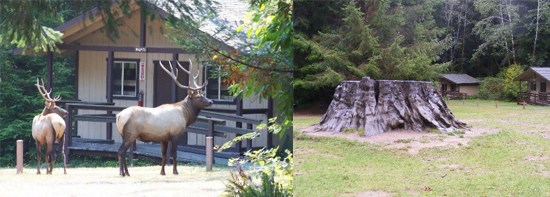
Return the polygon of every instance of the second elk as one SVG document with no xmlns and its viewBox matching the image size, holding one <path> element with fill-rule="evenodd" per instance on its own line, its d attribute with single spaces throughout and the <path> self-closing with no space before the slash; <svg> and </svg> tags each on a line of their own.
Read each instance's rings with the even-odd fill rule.
<svg viewBox="0 0 550 197">
<path fill-rule="evenodd" d="M 63 138 L 66 125 L 63 118 L 68 114 L 68 112 L 55 104 L 61 99 L 59 96 L 53 99 L 50 97 L 51 89 L 48 93 L 43 85 L 45 83 L 40 84 L 38 79 L 35 85 L 45 101 L 45 106 L 41 114 L 35 116 L 33 120 L 32 129 L 32 136 L 36 143 L 37 155 L 37 174 L 40 174 L 40 168 L 42 147 L 45 143 L 46 147 L 45 155 L 46 157 L 46 168 L 47 174 L 52 174 L 52 171 L 55 164 L 56 157 L 56 153 L 54 145 L 54 141 L 58 141 L 61 145 L 61 140 Z M 67 174 L 66 169 L 66 163 L 64 149 L 62 153 L 63 160 L 64 174 Z"/>
<path fill-rule="evenodd" d="M 200 86 L 196 82 L 199 74 L 193 77 L 193 83 L 195 87 L 185 86 L 178 82 L 178 68 L 173 66 L 169 61 L 170 71 L 159 61 L 161 67 L 173 80 L 179 88 L 188 89 L 188 95 L 182 100 L 178 102 L 169 104 L 164 104 L 154 108 L 136 106 L 128 107 L 116 115 L 116 125 L 122 137 L 123 141 L 118 151 L 119 168 L 121 176 L 130 176 L 126 162 L 126 153 L 136 139 L 145 142 L 160 142 L 162 155 L 160 175 L 165 175 L 164 169 L 167 158 L 167 152 L 168 144 L 170 144 L 173 164 L 173 174 L 178 174 L 177 167 L 177 139 L 186 132 L 186 128 L 191 124 L 195 122 L 198 115 L 201 110 L 212 105 L 212 101 L 204 96 L 201 89 L 206 86 L 207 82 Z M 185 69 L 182 65 L 177 62 L 178 67 L 189 75 L 191 75 L 190 71 Z"/>
</svg>

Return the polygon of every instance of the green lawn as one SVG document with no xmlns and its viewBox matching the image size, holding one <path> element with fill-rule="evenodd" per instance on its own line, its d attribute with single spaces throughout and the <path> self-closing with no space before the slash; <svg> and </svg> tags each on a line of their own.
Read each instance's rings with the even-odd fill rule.
<svg viewBox="0 0 550 197">
<path fill-rule="evenodd" d="M 298 132 L 294 140 L 296 169 L 295 184 L 295 196 L 353 196 L 364 191 L 385 191 L 397 196 L 409 196 L 413 195 L 434 196 L 550 196 L 550 140 L 540 136 L 550 131 L 550 107 L 541 107 L 529 106 L 525 109 L 513 103 L 499 102 L 499 108 L 495 108 L 493 101 L 476 101 L 469 100 L 464 104 L 459 101 L 448 101 L 449 106 L 457 118 L 466 122 L 471 126 L 476 127 L 496 128 L 501 131 L 496 134 L 476 138 L 466 146 L 459 148 L 439 148 L 425 149 L 417 155 L 411 155 L 395 149 L 388 149 L 366 143 L 354 142 L 343 139 L 322 137 L 310 137 Z M 296 129 L 317 122 L 320 116 L 297 117 L 293 120 Z"/>
</svg>

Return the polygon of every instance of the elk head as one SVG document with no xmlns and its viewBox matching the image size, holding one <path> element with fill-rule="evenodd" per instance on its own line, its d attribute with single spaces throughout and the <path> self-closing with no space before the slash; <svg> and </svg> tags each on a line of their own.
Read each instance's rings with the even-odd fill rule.
<svg viewBox="0 0 550 197">
<path fill-rule="evenodd" d="M 40 93 L 42 97 L 45 101 L 45 107 L 43 111 L 42 110 L 42 115 L 46 115 L 51 113 L 55 113 L 62 117 L 65 117 L 68 113 L 67 111 L 60 107 L 56 105 L 57 100 L 58 101 L 62 99 L 59 95 L 53 99 L 50 96 L 51 90 L 51 88 L 49 92 L 45 90 L 44 84 L 43 80 L 41 85 L 37 77 L 37 82 L 35 85 Z"/>
<path fill-rule="evenodd" d="M 178 68 L 174 68 L 169 60 L 170 71 L 159 61 L 161 67 L 173 80 L 179 88 L 188 89 L 188 94 L 187 98 L 189 102 L 191 102 L 193 106 L 195 106 L 200 109 L 203 109 L 212 105 L 213 101 L 205 97 L 202 91 L 203 88 L 207 85 L 208 81 L 206 79 L 204 84 L 199 86 L 197 83 L 197 80 L 199 75 L 199 71 L 197 71 L 197 75 L 193 76 L 190 71 L 185 69 L 180 63 L 176 61 L 178 67 L 189 75 L 193 77 L 193 83 L 195 87 L 191 87 L 183 85 L 177 80 L 178 76 Z"/>
</svg>

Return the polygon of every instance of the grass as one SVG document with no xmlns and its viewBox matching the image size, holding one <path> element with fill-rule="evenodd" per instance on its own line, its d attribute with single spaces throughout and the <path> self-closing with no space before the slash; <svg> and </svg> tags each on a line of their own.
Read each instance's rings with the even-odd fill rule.
<svg viewBox="0 0 550 197">
<path fill-rule="evenodd" d="M 532 161 L 525 158 L 532 156 L 550 156 L 550 141 L 541 137 L 540 133 L 547 130 L 547 124 L 550 117 L 550 107 L 542 107 L 528 106 L 526 110 L 514 103 L 499 102 L 499 108 L 495 108 L 494 101 L 468 101 L 463 105 L 461 101 L 446 101 L 458 120 L 469 122 L 469 126 L 478 127 L 496 128 L 501 131 L 496 134 L 478 137 L 465 146 L 452 149 L 436 148 L 423 150 L 417 155 L 410 155 L 394 149 L 386 149 L 379 146 L 337 138 L 319 137 L 309 137 L 299 133 L 294 141 L 296 162 L 295 191 L 296 196 L 352 196 L 363 191 L 385 191 L 398 196 L 420 195 L 425 196 L 550 196 L 550 178 L 541 173 L 550 171 L 550 159 Z M 316 117 L 294 117 L 295 126 L 311 124 Z"/>
</svg>

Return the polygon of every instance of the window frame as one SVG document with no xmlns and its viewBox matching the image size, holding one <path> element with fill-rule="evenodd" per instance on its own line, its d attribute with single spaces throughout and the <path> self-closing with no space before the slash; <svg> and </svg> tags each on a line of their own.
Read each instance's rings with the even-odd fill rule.
<svg viewBox="0 0 550 197">
<path fill-rule="evenodd" d="M 136 69 L 135 73 L 136 79 L 136 88 L 135 95 L 126 96 L 122 95 L 116 95 L 112 90 L 112 95 L 113 99 L 122 100 L 138 100 L 139 96 L 140 84 L 139 75 L 140 77 L 139 65 L 141 60 L 139 59 L 119 58 L 114 58 L 113 61 L 113 67 L 111 71 L 113 74 L 115 63 L 120 62 L 125 63 L 123 62 L 134 63 L 136 64 Z M 113 91 L 114 89 L 114 79 L 113 77 L 111 87 Z M 120 85 L 123 87 L 123 84 Z"/>
<path fill-rule="evenodd" d="M 222 88 L 221 89 L 222 85 L 221 75 L 219 75 L 217 81 L 219 82 L 216 84 L 217 90 L 217 98 L 210 98 L 208 94 L 208 87 L 205 87 L 205 93 L 204 91 L 205 97 L 206 97 L 214 101 L 232 102 L 235 101 L 235 97 L 232 95 L 228 94 L 227 96 L 231 97 L 230 99 L 226 99 L 222 98 L 222 92 L 221 94 Z M 203 75 L 204 78 L 203 79 L 207 81 L 207 80 L 212 79 L 208 77 L 209 71 L 208 73 L 208 69 L 209 67 L 218 66 L 221 70 L 221 65 L 209 65 L 208 63 L 204 62 L 202 62 L 204 74 Z"/>
<path fill-rule="evenodd" d="M 541 81 L 539 85 L 540 85 L 540 89 L 539 92 L 544 93 L 548 92 L 547 91 L 546 87 L 547 87 L 546 81 Z"/>
</svg>

